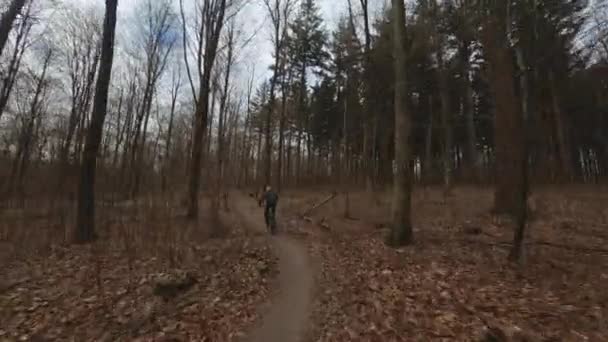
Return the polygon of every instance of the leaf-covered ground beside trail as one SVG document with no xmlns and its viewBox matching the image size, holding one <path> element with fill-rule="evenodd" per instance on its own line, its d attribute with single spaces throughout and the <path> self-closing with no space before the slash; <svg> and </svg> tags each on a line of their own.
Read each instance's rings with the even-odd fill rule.
<svg viewBox="0 0 608 342">
<path fill-rule="evenodd" d="M 0 279 L 6 279 L 4 284 L 0 284 L 0 340 L 32 340 L 37 337 L 47 340 L 101 341 L 166 340 L 228 341 L 238 338 L 258 317 L 260 305 L 270 297 L 272 279 L 276 276 L 276 261 L 265 239 L 245 231 L 238 225 L 232 228 L 229 236 L 218 239 L 195 239 L 185 234 L 177 234 L 179 238 L 171 239 L 172 233 L 187 230 L 186 225 L 176 222 L 174 226 L 167 225 L 167 231 L 152 239 L 149 235 L 134 240 L 127 254 L 123 239 L 115 238 L 109 245 L 103 242 L 88 246 L 53 247 L 45 256 L 23 258 L 0 270 Z M 191 274 L 197 281 L 192 287 L 172 293 L 155 292 L 160 279 L 170 279 L 176 274 Z M 142 225 L 146 232 L 159 231 L 152 222 L 147 222 L 152 226 Z"/>
<path fill-rule="evenodd" d="M 416 245 L 396 250 L 385 247 L 383 240 L 386 230 L 380 224 L 390 208 L 382 197 L 374 205 L 360 196 L 351 197 L 353 221 L 342 219 L 343 205 L 340 199 L 320 210 L 312 218 L 313 224 L 305 224 L 299 229 L 306 233 L 311 252 L 321 263 L 317 297 L 314 311 L 315 341 L 479 341 L 489 327 L 499 329 L 508 334 L 518 333 L 534 341 L 608 341 L 608 295 L 604 289 L 608 279 L 608 252 L 585 250 L 607 248 L 608 225 L 602 212 L 605 199 L 600 197 L 545 194 L 532 204 L 537 214 L 530 228 L 529 241 L 543 241 L 559 245 L 575 246 L 575 250 L 545 246 L 531 245 L 524 269 L 516 270 L 505 262 L 508 251 L 504 243 L 511 239 L 511 226 L 505 221 L 487 214 L 492 199 L 489 193 L 458 193 L 446 203 L 432 196 L 417 194 L 413 212 L 416 228 Z M 304 196 L 299 203 L 310 203 L 324 196 Z M 322 219 L 331 229 L 322 229 L 317 223 Z"/>
</svg>

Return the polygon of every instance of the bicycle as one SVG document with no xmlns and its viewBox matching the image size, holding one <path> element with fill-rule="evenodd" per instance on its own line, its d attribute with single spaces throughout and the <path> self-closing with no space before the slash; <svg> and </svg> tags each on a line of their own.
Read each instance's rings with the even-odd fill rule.
<svg viewBox="0 0 608 342">
<path fill-rule="evenodd" d="M 266 214 L 265 212 L 266 220 L 266 224 L 267 228 L 271 235 L 276 235 L 277 226 L 276 223 L 275 210 L 277 210 L 273 207 L 268 207 L 270 208 L 266 208 Z"/>
</svg>

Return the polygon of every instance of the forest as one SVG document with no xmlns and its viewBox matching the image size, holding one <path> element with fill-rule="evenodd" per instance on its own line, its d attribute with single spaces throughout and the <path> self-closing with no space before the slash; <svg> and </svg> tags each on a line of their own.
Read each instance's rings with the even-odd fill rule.
<svg viewBox="0 0 608 342">
<path fill-rule="evenodd" d="M 608 261 L 608 1 L 600 0 L 4 0 L 0 5 L 0 341 L 17 341 L 505 341 L 608 341 L 608 296 L 605 290 Z M 275 214 L 270 195 L 278 196 Z"/>
</svg>

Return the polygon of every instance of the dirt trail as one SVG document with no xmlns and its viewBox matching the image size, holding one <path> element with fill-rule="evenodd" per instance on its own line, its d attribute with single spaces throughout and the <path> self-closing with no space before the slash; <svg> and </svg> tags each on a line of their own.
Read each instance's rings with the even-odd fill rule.
<svg viewBox="0 0 608 342">
<path fill-rule="evenodd" d="M 273 301 L 269 311 L 265 314 L 261 323 L 249 335 L 245 340 L 251 342 L 303 342 L 309 326 L 309 319 L 311 308 L 311 301 L 313 286 L 313 271 L 305 247 L 287 236 L 279 234 L 279 235 L 271 237 L 273 246 L 279 260 L 279 294 Z M 252 199 L 240 196 L 237 202 L 236 210 L 250 228 L 266 233 L 263 216 L 263 211 L 256 205 Z M 280 216 L 278 212 L 279 226 L 281 223 Z"/>
</svg>

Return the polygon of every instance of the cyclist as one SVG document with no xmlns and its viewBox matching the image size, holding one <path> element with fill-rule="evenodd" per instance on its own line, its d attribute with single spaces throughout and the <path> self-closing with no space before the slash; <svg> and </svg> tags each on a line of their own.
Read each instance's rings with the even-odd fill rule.
<svg viewBox="0 0 608 342">
<path fill-rule="evenodd" d="M 274 234 L 276 223 L 275 219 L 276 211 L 276 207 L 278 203 L 279 197 L 272 189 L 270 186 L 266 186 L 265 191 L 259 202 L 260 207 L 264 201 L 265 206 L 264 216 L 267 228 Z"/>
</svg>

